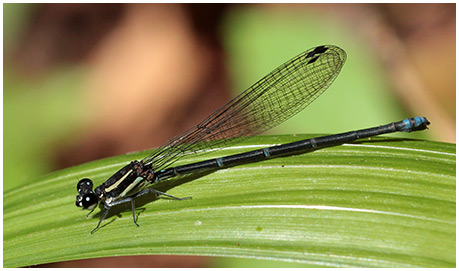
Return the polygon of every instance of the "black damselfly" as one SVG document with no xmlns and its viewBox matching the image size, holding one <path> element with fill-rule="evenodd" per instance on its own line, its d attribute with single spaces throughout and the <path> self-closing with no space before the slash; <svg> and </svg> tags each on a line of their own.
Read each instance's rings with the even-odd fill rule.
<svg viewBox="0 0 459 271">
<path fill-rule="evenodd" d="M 91 233 L 98 229 L 112 207 L 130 202 L 134 223 L 138 226 L 135 216 L 135 199 L 150 192 L 178 200 L 186 198 L 178 198 L 148 187 L 153 184 L 181 175 L 219 169 L 263 160 L 276 157 L 297 154 L 315 149 L 348 143 L 360 139 L 393 132 L 412 132 L 426 129 L 430 122 L 424 117 L 416 117 L 376 127 L 293 142 L 261 149 L 174 167 L 170 166 L 180 159 L 229 146 L 240 141 L 245 137 L 259 134 L 278 125 L 306 107 L 328 88 L 339 73 L 346 59 L 346 52 L 337 46 L 327 45 L 316 47 L 304 52 L 277 68 L 245 91 L 227 103 L 196 126 L 170 140 L 141 161 L 133 161 L 121 169 L 99 186 L 93 190 L 93 182 L 86 178 L 79 181 L 77 187 L 76 206 L 93 211 L 101 203 L 105 209 L 96 227 Z"/>
</svg>

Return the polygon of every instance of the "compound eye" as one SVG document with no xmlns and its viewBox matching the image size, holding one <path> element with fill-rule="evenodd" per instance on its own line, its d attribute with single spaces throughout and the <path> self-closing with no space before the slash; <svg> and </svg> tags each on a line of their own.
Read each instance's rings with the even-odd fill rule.
<svg viewBox="0 0 459 271">
<path fill-rule="evenodd" d="M 86 178 L 84 178 L 79 181 L 77 185 L 77 191 L 80 193 L 84 191 L 84 192 L 91 191 L 93 187 L 93 183 L 90 179 Z"/>
<path fill-rule="evenodd" d="M 97 207 L 98 202 L 98 198 L 97 197 L 94 193 L 90 192 L 82 195 L 78 195 L 76 198 L 76 203 L 75 201 L 76 206 L 81 207 L 84 209 L 87 209 L 92 210 Z"/>
</svg>

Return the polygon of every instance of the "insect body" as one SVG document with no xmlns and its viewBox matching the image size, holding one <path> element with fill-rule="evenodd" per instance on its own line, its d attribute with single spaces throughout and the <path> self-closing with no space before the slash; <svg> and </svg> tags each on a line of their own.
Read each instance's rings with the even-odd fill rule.
<svg viewBox="0 0 459 271">
<path fill-rule="evenodd" d="M 138 225 L 135 218 L 135 199 L 150 192 L 177 200 L 190 198 L 178 198 L 148 187 L 153 184 L 180 175 L 211 170 L 264 160 L 281 156 L 297 154 L 306 151 L 347 143 L 362 138 L 395 132 L 409 132 L 427 129 L 429 122 L 425 117 L 416 117 L 376 127 L 327 136 L 298 141 L 247 152 L 175 167 L 170 167 L 173 163 L 184 157 L 191 155 L 198 155 L 206 150 L 230 146 L 248 136 L 256 135 L 278 125 L 306 107 L 328 88 L 339 73 L 346 59 L 346 53 L 339 47 L 329 45 L 316 47 L 301 54 L 282 65 L 267 75 L 248 89 L 227 103 L 196 126 L 172 139 L 140 161 L 133 161 L 121 169 L 99 186 L 93 190 L 93 182 L 86 178 L 79 181 L 77 187 L 76 206 L 93 211 L 101 202 L 104 211 L 94 232 L 105 218 L 112 207 L 125 203 L 131 202 L 134 223 Z"/>
</svg>

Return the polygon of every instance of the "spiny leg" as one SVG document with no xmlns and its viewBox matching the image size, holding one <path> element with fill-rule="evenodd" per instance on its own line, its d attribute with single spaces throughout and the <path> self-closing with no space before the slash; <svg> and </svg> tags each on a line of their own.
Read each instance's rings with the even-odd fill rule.
<svg viewBox="0 0 459 271">
<path fill-rule="evenodd" d="M 133 217 L 133 221 L 135 224 L 135 225 L 139 227 L 139 226 L 136 221 L 135 214 L 135 203 L 134 198 L 129 197 L 130 201 L 131 201 L 132 213 Z"/>
<path fill-rule="evenodd" d="M 129 200 L 131 203 L 132 212 L 133 218 L 133 222 L 138 226 L 139 226 L 135 217 L 135 198 L 142 196 L 151 192 L 155 193 L 157 195 L 162 195 L 170 198 L 176 200 L 182 200 L 189 199 L 192 197 L 188 197 L 180 198 L 164 193 L 154 189 L 145 189 L 141 191 L 133 196 L 127 198 L 119 202 L 117 202 L 117 204 Z"/>
<path fill-rule="evenodd" d="M 133 214 L 134 219 L 134 223 L 138 226 L 140 226 L 136 223 L 135 218 L 135 207 L 133 199 L 130 197 L 129 197 L 122 200 L 113 202 L 109 204 L 104 203 L 104 208 L 105 210 L 100 219 L 96 227 L 91 232 L 92 235 L 99 227 L 102 221 L 104 220 L 108 213 L 111 208 L 111 207 L 122 204 L 128 201 L 132 202 L 131 203 Z"/>
<path fill-rule="evenodd" d="M 131 197 L 129 197 L 121 201 L 116 203 L 116 204 L 127 201 L 128 199 L 131 203 L 132 213 L 133 217 L 133 221 L 135 224 L 135 225 L 139 226 L 137 222 L 136 223 L 137 220 L 135 216 L 135 198 L 142 196 L 150 192 L 152 192 L 156 194 L 157 195 L 162 195 L 170 198 L 176 200 L 182 200 L 189 199 L 192 197 L 188 197 L 180 198 L 164 193 L 154 189 L 147 189 L 143 190 Z"/>
<path fill-rule="evenodd" d="M 99 227 L 102 221 L 104 220 L 108 213 L 110 208 L 110 206 L 108 206 L 104 205 L 105 211 L 101 217 L 97 225 L 91 232 L 92 235 Z"/>
<path fill-rule="evenodd" d="M 193 198 L 191 196 L 187 197 L 181 198 L 176 197 L 162 192 L 154 189 L 150 189 L 150 190 L 158 195 L 160 195 L 168 197 L 175 200 L 184 200 Z"/>
<path fill-rule="evenodd" d="M 139 226 L 135 217 L 135 198 L 139 197 L 151 192 L 155 193 L 156 195 L 160 195 L 165 196 L 174 200 L 184 200 L 192 198 L 190 197 L 192 196 L 188 197 L 181 198 L 173 196 L 157 190 L 153 189 L 145 189 L 134 195 L 130 197 L 127 197 L 121 200 L 110 203 L 110 205 L 106 204 L 104 204 L 104 206 L 105 210 L 98 223 L 96 227 L 91 232 L 91 234 L 98 229 L 102 221 L 104 220 L 108 213 L 111 207 L 125 203 L 129 201 L 131 204 L 132 214 L 135 225 Z"/>
<path fill-rule="evenodd" d="M 95 210 L 95 208 L 91 210 L 86 216 L 87 219 L 91 213 Z"/>
</svg>

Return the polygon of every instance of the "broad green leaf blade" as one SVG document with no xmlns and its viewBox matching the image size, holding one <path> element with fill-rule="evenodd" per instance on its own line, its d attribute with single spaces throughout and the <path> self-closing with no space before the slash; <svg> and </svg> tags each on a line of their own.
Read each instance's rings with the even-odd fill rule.
<svg viewBox="0 0 459 271">
<path fill-rule="evenodd" d="M 99 216 L 96 210 L 94 217 L 85 218 L 86 212 L 80 212 L 74 204 L 77 180 L 87 176 L 99 185 L 130 160 L 143 158 L 148 152 L 137 153 L 96 161 L 49 174 L 24 187 L 4 193 L 4 267 L 15 267 L 78 259 L 112 256 L 156 254 L 204 255 L 268 259 L 306 263 L 318 266 L 351 267 L 455 267 L 455 249 L 456 224 L 455 144 L 410 140 L 377 138 L 371 139 L 294 156 L 278 158 L 216 171 L 212 173 L 175 179 L 158 185 L 158 189 L 178 197 L 193 196 L 191 200 L 178 201 L 150 198 L 144 202 L 137 202 L 138 228 L 134 225 L 129 208 L 105 220 L 102 227 L 91 236 L 90 231 L 96 226 Z M 310 136 L 266 136 L 250 138 L 241 145 L 183 162 L 187 163 L 311 137 Z"/>
</svg>

